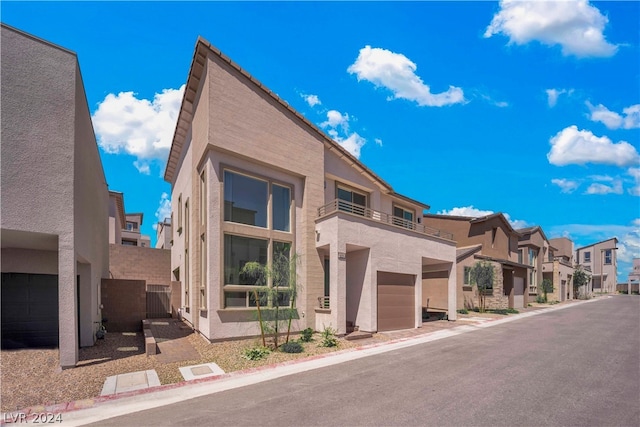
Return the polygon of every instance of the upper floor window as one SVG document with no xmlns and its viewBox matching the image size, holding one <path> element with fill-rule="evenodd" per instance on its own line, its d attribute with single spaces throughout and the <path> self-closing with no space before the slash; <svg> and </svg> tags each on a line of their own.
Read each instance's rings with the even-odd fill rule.
<svg viewBox="0 0 640 427">
<path fill-rule="evenodd" d="M 534 266 L 535 266 L 537 254 L 537 251 L 533 249 L 529 248 L 529 265 Z"/>
<path fill-rule="evenodd" d="M 414 212 L 398 206 L 394 206 L 393 211 L 393 217 L 394 215 L 393 223 L 404 227 L 413 228 L 414 218 Z"/>
<path fill-rule="evenodd" d="M 338 205 L 339 210 L 348 212 L 364 216 L 367 205 L 367 196 L 366 194 L 344 186 L 340 185 L 337 187 Z"/>
<path fill-rule="evenodd" d="M 268 188 L 268 182 L 266 181 L 228 171 L 224 171 L 224 220 L 239 223 L 266 228 L 267 224 Z"/>
<path fill-rule="evenodd" d="M 518 263 L 522 264 L 523 262 L 523 254 L 522 250 L 518 250 Z"/>
<path fill-rule="evenodd" d="M 126 230 L 131 231 L 135 230 L 138 228 L 137 223 L 129 221 L 127 221 L 126 224 Z"/>
<path fill-rule="evenodd" d="M 591 255 L 589 251 L 585 252 L 584 253 L 584 262 L 590 262 L 591 260 Z"/>
<path fill-rule="evenodd" d="M 608 249 L 604 251 L 604 264 L 609 265 L 612 263 L 612 250 L 610 249 Z"/>
</svg>

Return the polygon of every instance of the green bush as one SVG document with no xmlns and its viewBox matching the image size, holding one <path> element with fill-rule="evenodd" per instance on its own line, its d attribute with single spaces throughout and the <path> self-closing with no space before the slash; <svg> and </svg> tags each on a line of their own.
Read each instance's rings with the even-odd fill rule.
<svg viewBox="0 0 640 427">
<path fill-rule="evenodd" d="M 513 314 L 517 314 L 520 312 L 516 309 L 512 308 L 508 308 L 506 311 L 508 312 L 506 313 Z"/>
<path fill-rule="evenodd" d="M 335 336 L 335 330 L 330 327 L 328 327 L 323 330 L 322 334 L 321 344 L 320 342 L 319 346 L 324 347 L 336 347 L 338 344 L 337 338 Z"/>
<path fill-rule="evenodd" d="M 496 309 L 492 310 L 495 314 L 506 315 L 508 314 L 508 309 Z"/>
<path fill-rule="evenodd" d="M 291 341 L 284 344 L 279 347 L 282 352 L 289 353 L 302 353 L 304 350 L 303 346 L 298 342 L 294 341 Z"/>
<path fill-rule="evenodd" d="M 542 303 L 546 303 L 546 302 L 545 298 L 541 295 L 538 295 L 536 299 L 536 302 L 542 304 Z"/>
<path fill-rule="evenodd" d="M 301 334 L 300 341 L 304 342 L 308 342 L 312 341 L 313 332 L 314 332 L 312 328 L 307 328 L 303 330 L 302 329 Z"/>
<path fill-rule="evenodd" d="M 269 355 L 270 351 L 267 347 L 253 347 L 244 350 L 243 357 L 248 360 L 252 360 L 253 361 L 262 359 Z"/>
<path fill-rule="evenodd" d="M 468 314 L 468 310 L 463 308 L 464 309 L 461 309 L 457 310 L 458 313 L 463 314 Z"/>
</svg>

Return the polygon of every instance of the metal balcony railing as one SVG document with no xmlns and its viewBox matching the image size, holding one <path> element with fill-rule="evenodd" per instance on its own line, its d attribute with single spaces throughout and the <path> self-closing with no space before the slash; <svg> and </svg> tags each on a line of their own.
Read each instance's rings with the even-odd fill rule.
<svg viewBox="0 0 640 427">
<path fill-rule="evenodd" d="M 324 297 L 318 297 L 319 308 L 322 309 L 330 309 L 330 297 L 326 296 Z"/>
<path fill-rule="evenodd" d="M 421 234 L 439 237 L 450 240 L 454 240 L 452 233 L 433 228 L 402 218 L 368 208 L 364 206 L 338 199 L 336 199 L 327 204 L 318 208 L 318 217 L 322 217 L 337 211 L 344 212 L 364 217 L 375 221 L 384 223 L 411 230 Z"/>
</svg>

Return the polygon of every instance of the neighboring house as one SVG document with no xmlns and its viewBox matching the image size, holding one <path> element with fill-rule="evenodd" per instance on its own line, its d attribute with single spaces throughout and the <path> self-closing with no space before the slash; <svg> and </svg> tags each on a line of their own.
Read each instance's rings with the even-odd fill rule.
<svg viewBox="0 0 640 427">
<path fill-rule="evenodd" d="M 616 253 L 618 241 L 616 237 L 576 249 L 576 262 L 592 273 L 592 284 L 591 291 L 596 292 L 615 292 L 617 283 L 617 264 Z"/>
<path fill-rule="evenodd" d="M 169 218 L 165 218 L 164 221 L 157 223 L 156 234 L 157 239 L 156 241 L 155 248 L 164 249 L 171 249 L 172 239 L 172 233 L 171 222 Z"/>
<path fill-rule="evenodd" d="M 640 283 L 640 258 L 634 258 L 632 262 L 632 269 L 628 275 L 628 279 L 627 283 L 622 285 L 628 292 L 638 292 Z M 621 285 L 618 285 L 618 290 L 621 290 Z"/>
<path fill-rule="evenodd" d="M 147 235 L 142 235 L 140 229 L 143 218 L 143 213 L 125 213 L 124 206 L 124 197 L 122 193 L 113 191 L 109 191 L 109 244 L 119 244 L 129 246 L 150 247 L 150 237 Z"/>
<path fill-rule="evenodd" d="M 548 259 L 551 248 L 548 240 L 541 227 L 535 226 L 516 230 L 522 235 L 519 237 L 518 250 L 520 253 L 517 258 L 530 267 L 528 273 L 528 286 L 525 295 L 525 304 L 536 301 L 537 295 L 542 295 L 543 267 L 544 260 Z"/>
<path fill-rule="evenodd" d="M 424 225 L 451 232 L 457 244 L 457 309 L 479 307 L 479 301 L 476 287 L 472 285 L 471 274 L 471 269 L 478 262 L 485 261 L 494 266 L 494 280 L 493 289 L 486 291 L 486 308 L 496 309 L 517 308 L 522 308 L 526 306 L 526 297 L 528 282 L 528 271 L 533 268 L 525 264 L 518 246 L 518 242 L 521 234 L 514 230 L 502 213 L 498 213 L 478 218 L 470 217 L 428 214 L 423 217 Z"/>
<path fill-rule="evenodd" d="M 1 136 L 1 177 L 2 199 L 1 211 L 2 325 L 2 347 L 59 346 L 59 365 L 64 368 L 75 366 L 78 360 L 78 347 L 94 345 L 99 316 L 101 279 L 108 276 L 108 191 L 92 125 L 78 60 L 75 53 L 3 24 L 1 28 Z"/>
<path fill-rule="evenodd" d="M 390 186 L 358 160 L 204 39 L 198 38 L 164 177 L 172 186 L 173 243 L 171 260 L 174 279 L 182 282 L 182 316 L 209 340 L 258 335 L 252 282 L 241 274 L 242 267 L 251 260 L 268 266 L 274 257 L 299 255 L 297 274 L 300 287 L 295 304 L 299 317 L 295 329 L 333 327 L 340 334 L 346 334 L 348 325 L 364 331 L 420 327 L 424 295 L 422 283 L 422 272 L 438 272 L 446 278 L 433 280 L 446 288 L 449 319 L 455 320 L 455 245 L 450 235 L 426 228 L 422 224 L 422 212 L 427 206 L 395 193 Z"/>
<path fill-rule="evenodd" d="M 574 261 L 573 257 L 574 251 L 574 246 L 572 241 L 566 237 L 549 239 L 549 251 L 543 262 L 543 278 L 551 280 L 553 287 L 553 291 L 547 294 L 547 301 L 562 301 L 574 299 L 573 279 L 574 271 Z"/>
</svg>

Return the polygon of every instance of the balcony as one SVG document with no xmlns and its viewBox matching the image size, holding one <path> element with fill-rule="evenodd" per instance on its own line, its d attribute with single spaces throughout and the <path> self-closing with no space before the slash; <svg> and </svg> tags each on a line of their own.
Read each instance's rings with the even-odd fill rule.
<svg viewBox="0 0 640 427">
<path fill-rule="evenodd" d="M 380 222 L 404 229 L 408 229 L 420 234 L 437 237 L 449 240 L 453 240 L 453 236 L 451 233 L 433 228 L 408 220 L 375 210 L 356 204 L 335 198 L 332 202 L 318 208 L 318 217 L 322 217 L 338 211 L 366 218 L 376 222 Z"/>
</svg>

